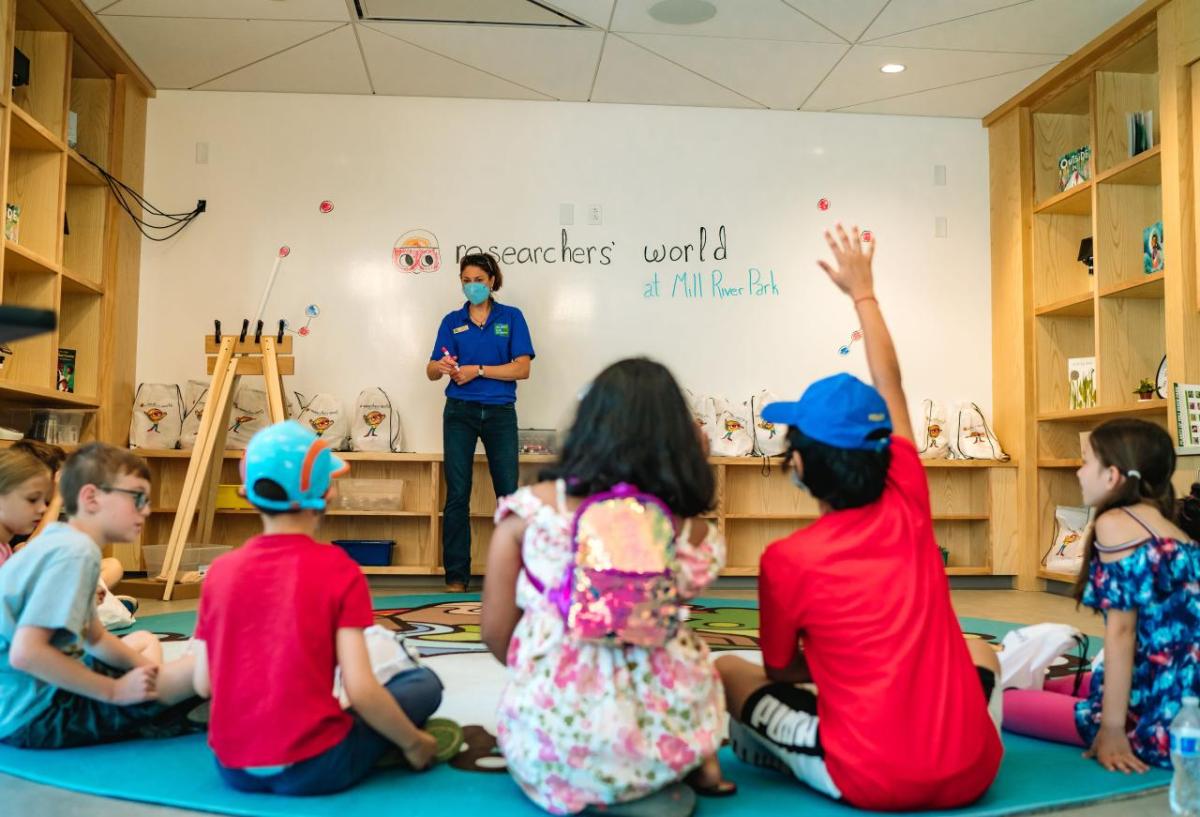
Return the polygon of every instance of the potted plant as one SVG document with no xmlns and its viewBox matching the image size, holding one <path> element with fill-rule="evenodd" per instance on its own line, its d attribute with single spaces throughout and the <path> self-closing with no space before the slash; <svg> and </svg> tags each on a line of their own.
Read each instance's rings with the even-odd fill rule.
<svg viewBox="0 0 1200 817">
<path fill-rule="evenodd" d="M 1139 401 L 1150 401 L 1155 395 L 1155 385 L 1145 378 L 1142 378 L 1134 393 L 1138 395 Z"/>
</svg>

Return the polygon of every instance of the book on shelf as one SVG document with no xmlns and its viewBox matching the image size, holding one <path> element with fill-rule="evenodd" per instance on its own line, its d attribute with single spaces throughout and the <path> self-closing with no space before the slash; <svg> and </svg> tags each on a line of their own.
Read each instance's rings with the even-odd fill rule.
<svg viewBox="0 0 1200 817">
<path fill-rule="evenodd" d="M 1091 175 L 1091 150 L 1089 146 L 1084 146 L 1064 154 L 1059 161 L 1059 192 L 1070 189 L 1088 180 Z"/>
<path fill-rule="evenodd" d="M 14 242 L 18 241 L 21 208 L 19 204 L 9 202 L 6 206 L 6 217 L 4 229 L 4 234 L 6 239 Z"/>
<path fill-rule="evenodd" d="M 1126 114 L 1127 124 L 1127 135 L 1128 155 L 1132 157 L 1149 150 L 1153 145 L 1153 110 L 1132 112 Z"/>
<path fill-rule="evenodd" d="M 1096 365 L 1094 356 L 1068 358 L 1069 408 L 1073 410 L 1091 408 L 1095 407 L 1097 402 L 1096 381 Z"/>
<path fill-rule="evenodd" d="M 1145 275 L 1161 272 L 1165 269 L 1165 260 L 1163 246 L 1163 229 L 1162 222 L 1158 221 L 1143 230 L 1143 268 Z"/>
<path fill-rule="evenodd" d="M 58 355 L 56 382 L 56 391 L 74 393 L 75 389 L 76 369 L 76 350 L 68 348 L 59 348 Z"/>
</svg>

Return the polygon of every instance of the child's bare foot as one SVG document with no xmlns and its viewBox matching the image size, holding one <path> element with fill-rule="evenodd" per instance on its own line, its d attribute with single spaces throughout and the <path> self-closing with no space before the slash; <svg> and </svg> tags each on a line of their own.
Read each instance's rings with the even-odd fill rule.
<svg viewBox="0 0 1200 817">
<path fill-rule="evenodd" d="M 704 758 L 702 765 L 689 774 L 683 781 L 699 795 L 709 797 L 724 797 L 731 796 L 737 793 L 737 785 L 731 781 L 725 780 L 722 776 L 719 762 L 714 754 Z"/>
</svg>

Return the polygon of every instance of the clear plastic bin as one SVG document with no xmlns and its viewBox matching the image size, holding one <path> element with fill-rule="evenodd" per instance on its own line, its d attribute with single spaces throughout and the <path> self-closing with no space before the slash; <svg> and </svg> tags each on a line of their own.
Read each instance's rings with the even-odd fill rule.
<svg viewBox="0 0 1200 817">
<path fill-rule="evenodd" d="M 400 511 L 404 509 L 403 500 L 404 481 L 392 479 L 364 479 L 342 478 L 335 480 L 337 494 L 329 507 L 334 510 L 361 511 Z"/>
<path fill-rule="evenodd" d="M 220 556 L 231 551 L 233 547 L 199 544 L 186 544 L 181 558 L 179 572 L 204 571 L 213 561 Z M 167 550 L 167 545 L 143 545 L 142 550 L 142 562 L 148 576 L 152 578 L 161 573 Z"/>
<path fill-rule="evenodd" d="M 518 429 L 519 454 L 556 454 L 558 432 L 553 429 L 529 429 Z"/>
<path fill-rule="evenodd" d="M 42 410 L 34 413 L 33 426 L 29 436 L 47 443 L 57 445 L 75 445 L 79 443 L 86 412 L 77 410 Z"/>
</svg>

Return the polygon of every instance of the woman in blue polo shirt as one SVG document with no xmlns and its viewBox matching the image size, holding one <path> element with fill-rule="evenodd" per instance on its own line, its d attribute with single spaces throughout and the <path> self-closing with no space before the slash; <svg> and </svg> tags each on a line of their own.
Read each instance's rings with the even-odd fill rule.
<svg viewBox="0 0 1200 817">
<path fill-rule="evenodd" d="M 460 260 L 460 282 L 468 302 L 442 319 L 426 374 L 432 382 L 449 376 L 443 419 L 444 473 L 447 487 L 443 521 L 443 561 L 448 592 L 465 592 L 470 578 L 470 529 L 469 508 L 473 461 L 477 440 L 482 439 L 496 497 L 508 495 L 518 488 L 518 439 L 515 406 L 517 380 L 527 379 L 535 354 L 526 322 L 520 310 L 494 301 L 493 294 L 501 289 L 503 277 L 494 255 L 469 253 Z"/>
</svg>

